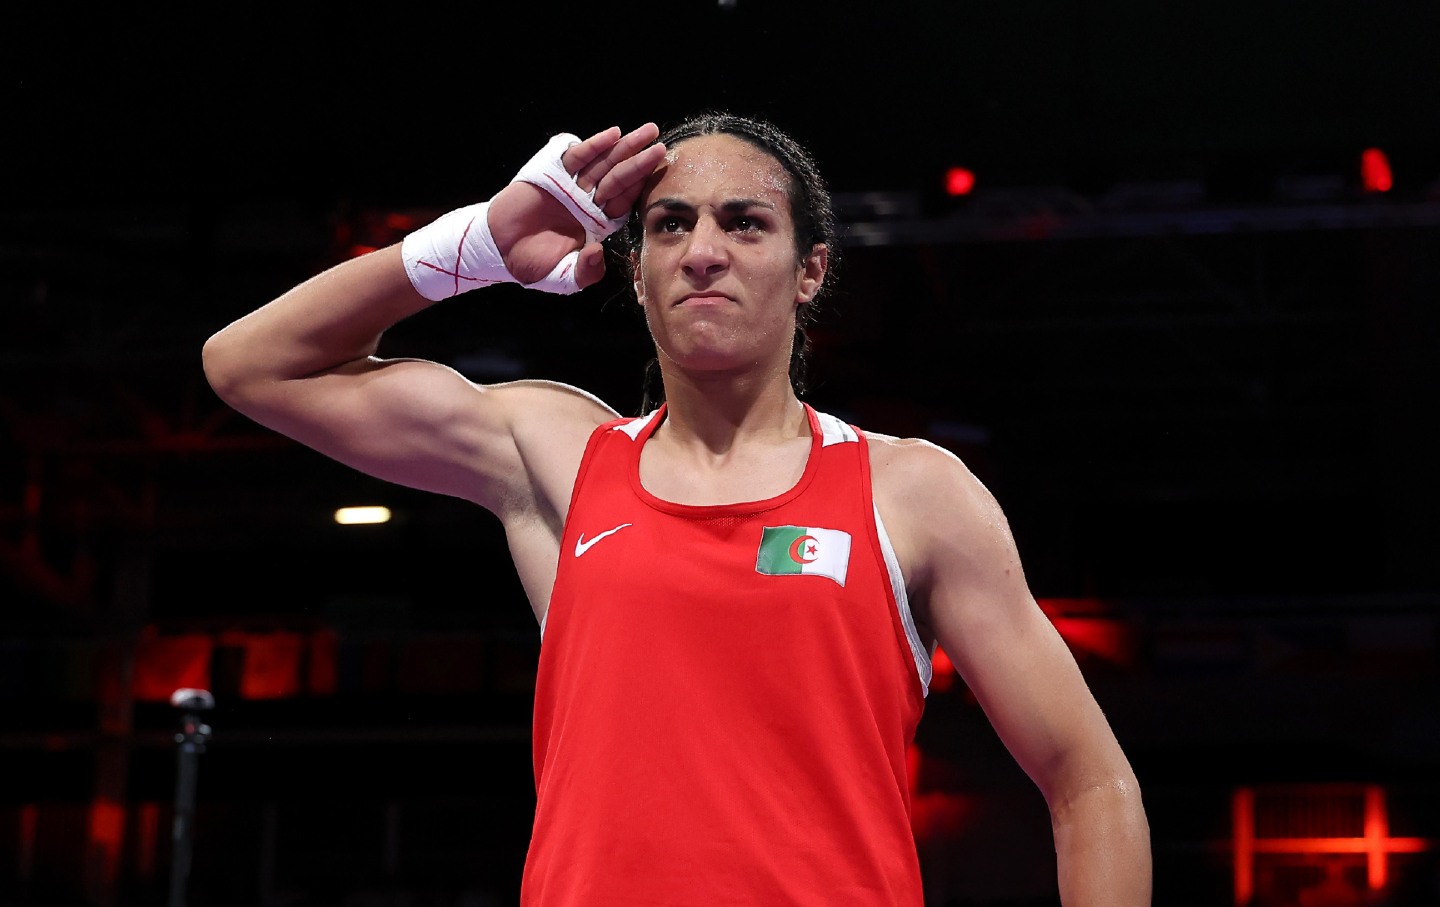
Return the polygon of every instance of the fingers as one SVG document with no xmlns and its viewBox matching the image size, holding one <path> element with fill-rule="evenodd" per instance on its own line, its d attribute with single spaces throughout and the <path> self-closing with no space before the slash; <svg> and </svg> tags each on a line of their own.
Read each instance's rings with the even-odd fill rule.
<svg viewBox="0 0 1440 907">
<path fill-rule="evenodd" d="M 619 217 L 633 207 L 648 178 L 663 161 L 666 151 L 664 144 L 655 143 L 645 147 L 615 164 L 605 175 L 597 187 L 593 199 L 609 217 Z"/>
<path fill-rule="evenodd" d="M 575 269 L 575 277 L 577 285 L 582 289 L 597 283 L 605 274 L 604 248 L 599 242 L 587 244 L 581 251 Z"/>
<path fill-rule="evenodd" d="M 647 153 L 659 135 L 659 127 L 650 121 L 622 136 L 618 127 L 611 127 L 568 149 L 563 158 L 564 167 L 575 176 L 577 185 L 587 191 L 598 188 L 613 169 L 640 154 Z M 596 203 L 605 207 L 605 201 L 618 193 L 612 191 L 596 198 Z M 634 176 L 625 179 L 623 185 L 629 185 Z M 653 169 L 657 159 L 648 169 Z M 610 216 L 619 216 L 617 211 Z"/>
<path fill-rule="evenodd" d="M 617 142 L 613 152 L 610 156 L 611 160 L 617 162 L 628 158 L 655 142 L 659 135 L 658 126 L 652 122 L 643 125 L 623 136 Z"/>
<path fill-rule="evenodd" d="M 601 131 L 566 150 L 562 157 L 562 162 L 567 172 L 578 175 L 619 141 L 622 133 L 617 125 Z"/>
</svg>

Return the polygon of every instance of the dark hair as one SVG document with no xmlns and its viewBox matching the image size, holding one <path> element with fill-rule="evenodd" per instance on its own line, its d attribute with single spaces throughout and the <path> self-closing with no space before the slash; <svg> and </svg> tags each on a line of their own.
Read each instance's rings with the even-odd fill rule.
<svg viewBox="0 0 1440 907">
<path fill-rule="evenodd" d="M 839 260 L 839 230 L 829 189 L 812 156 L 789 135 L 769 121 L 718 111 L 708 111 L 688 118 L 666 128 L 657 140 L 671 149 L 690 138 L 721 134 L 735 136 L 771 156 L 789 175 L 788 197 L 795 233 L 797 260 L 803 261 L 817 243 L 828 246 L 828 266 L 822 282 L 810 300 L 798 306 L 790 366 L 790 381 L 797 395 L 805 392 L 810 344 L 805 327 L 815 319 L 816 305 L 832 283 Z M 643 226 L 637 209 L 615 237 L 623 268 L 630 268 L 632 254 L 638 254 L 643 242 Z M 648 413 L 665 400 L 658 358 L 650 360 L 645 370 L 641 415 Z"/>
</svg>

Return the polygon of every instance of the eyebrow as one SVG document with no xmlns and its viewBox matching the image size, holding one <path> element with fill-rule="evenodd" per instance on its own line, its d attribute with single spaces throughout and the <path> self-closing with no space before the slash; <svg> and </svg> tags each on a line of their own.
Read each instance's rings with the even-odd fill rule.
<svg viewBox="0 0 1440 907">
<path fill-rule="evenodd" d="M 768 210 L 775 210 L 776 206 L 772 203 L 756 198 L 743 198 L 726 201 L 720 207 L 721 211 L 731 214 L 738 213 L 754 208 L 760 208 Z M 652 202 L 644 208 L 645 213 L 658 208 L 662 208 L 667 211 L 681 212 L 694 211 L 694 206 L 689 203 L 678 198 L 670 197 L 663 197 Z"/>
</svg>

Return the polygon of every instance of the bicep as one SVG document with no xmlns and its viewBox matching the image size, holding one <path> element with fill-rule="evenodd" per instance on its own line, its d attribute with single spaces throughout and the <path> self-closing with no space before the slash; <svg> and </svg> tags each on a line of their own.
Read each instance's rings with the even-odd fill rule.
<svg viewBox="0 0 1440 907">
<path fill-rule="evenodd" d="M 517 459 L 502 408 L 484 388 L 477 386 L 449 368 L 429 362 L 403 360 L 371 361 L 311 380 L 312 446 L 368 474 L 404 485 L 470 499 L 483 495 L 483 484 L 503 479 Z"/>
<path fill-rule="evenodd" d="M 449 367 L 434 362 L 407 359 L 381 360 L 370 358 L 318 374 L 273 385 L 259 421 L 330 458 L 385 481 L 470 500 L 499 514 L 511 499 L 533 497 L 535 482 L 545 482 L 545 475 L 534 475 L 535 464 L 523 458 L 517 435 L 531 432 L 530 422 L 541 424 L 540 432 L 562 433 L 577 417 L 592 425 L 605 415 L 598 403 L 575 403 L 574 396 L 546 386 L 477 385 Z"/>
</svg>

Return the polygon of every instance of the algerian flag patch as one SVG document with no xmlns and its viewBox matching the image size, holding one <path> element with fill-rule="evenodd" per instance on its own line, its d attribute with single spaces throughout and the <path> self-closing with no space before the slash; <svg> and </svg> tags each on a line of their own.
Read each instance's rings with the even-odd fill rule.
<svg viewBox="0 0 1440 907">
<path fill-rule="evenodd" d="M 825 576 L 844 586 L 847 573 L 851 544 L 851 535 L 845 531 L 823 528 L 789 526 L 767 527 L 763 531 L 757 557 L 756 572 L 767 575 L 818 575 Z"/>
</svg>

